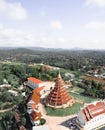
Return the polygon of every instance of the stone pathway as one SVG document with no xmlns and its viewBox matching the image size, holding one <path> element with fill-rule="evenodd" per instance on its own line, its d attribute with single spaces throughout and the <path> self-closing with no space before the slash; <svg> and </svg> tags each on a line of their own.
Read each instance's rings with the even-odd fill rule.
<svg viewBox="0 0 105 130">
<path fill-rule="evenodd" d="M 67 120 L 76 116 L 77 115 L 73 115 L 62 117 L 57 117 L 59 116 L 55 117 L 57 116 L 52 116 L 46 115 L 46 112 L 43 104 L 40 103 L 39 106 L 39 110 L 41 111 L 42 115 L 46 120 L 47 125 L 49 126 L 50 130 L 71 130 L 69 128 L 63 125 L 63 123 Z"/>
</svg>

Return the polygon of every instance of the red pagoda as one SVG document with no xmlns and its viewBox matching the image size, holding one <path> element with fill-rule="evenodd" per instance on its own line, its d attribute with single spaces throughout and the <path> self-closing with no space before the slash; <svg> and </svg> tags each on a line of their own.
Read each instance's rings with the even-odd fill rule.
<svg viewBox="0 0 105 130">
<path fill-rule="evenodd" d="M 70 107 L 75 103 L 74 99 L 70 96 L 64 86 L 64 83 L 60 74 L 61 73 L 59 73 L 56 81 L 54 89 L 53 89 L 47 97 L 46 100 L 46 105 L 51 107 L 54 108 L 63 108 Z"/>
</svg>

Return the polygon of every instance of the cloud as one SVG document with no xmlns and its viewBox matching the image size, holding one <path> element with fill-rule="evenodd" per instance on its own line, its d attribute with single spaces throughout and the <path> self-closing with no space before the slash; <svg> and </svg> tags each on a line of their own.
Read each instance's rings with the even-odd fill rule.
<svg viewBox="0 0 105 130">
<path fill-rule="evenodd" d="M 65 40 L 63 37 L 59 37 L 55 36 L 57 37 L 51 36 L 53 37 L 49 36 L 51 37 L 47 36 L 47 37 L 42 36 L 38 37 L 40 36 L 37 37 L 33 34 L 28 33 L 21 30 L 19 30 L 11 28 L 7 28 L 2 25 L 4 24 L 0 24 L 0 44 L 1 42 L 0 46 L 4 46 L 4 47 L 6 46 L 13 47 L 17 46 L 22 47 L 36 46 L 40 46 L 48 48 L 63 47 L 64 42 L 65 44 Z"/>
<path fill-rule="evenodd" d="M 56 43 L 56 42 L 59 43 L 57 42 L 61 43 L 65 42 L 65 39 L 62 37 L 55 37 L 57 38 L 53 37 L 42 37 L 41 40 L 41 42 L 45 42 Z"/>
<path fill-rule="evenodd" d="M 91 22 L 89 23 L 84 26 L 88 29 L 101 30 L 105 30 L 105 22 Z"/>
<path fill-rule="evenodd" d="M 6 10 L 6 2 L 4 0 L 0 0 L 0 12 L 2 12 Z"/>
<path fill-rule="evenodd" d="M 18 20 L 22 20 L 26 18 L 27 17 L 27 13 L 25 9 L 22 7 L 20 3 L 16 3 L 14 4 L 10 4 L 7 6 L 11 9 L 10 10 L 8 13 L 8 17 L 11 19 Z"/>
<path fill-rule="evenodd" d="M 52 21 L 50 24 L 50 29 L 57 30 L 62 30 L 63 26 L 61 22 L 56 20 L 57 21 Z"/>
<path fill-rule="evenodd" d="M 10 28 L 5 28 L 1 23 L 0 26 L 0 42 L 1 44 L 0 45 L 3 46 L 33 46 L 36 42 L 35 36 L 32 34 L 27 33 L 20 30 L 18 30 Z"/>
<path fill-rule="evenodd" d="M 50 48 L 61 48 L 59 47 L 63 48 L 64 47 L 64 43 L 67 41 L 62 37 L 42 37 L 40 40 L 39 45 L 43 47 Z"/>
<path fill-rule="evenodd" d="M 47 13 L 46 12 L 45 10 L 41 10 L 40 13 L 41 16 L 44 17 L 45 17 Z"/>
<path fill-rule="evenodd" d="M 65 41 L 66 40 L 62 37 L 59 37 L 57 40 L 59 41 L 57 42 L 64 43 Z"/>
<path fill-rule="evenodd" d="M 68 48 L 75 47 L 88 48 L 92 49 L 90 48 L 105 48 L 104 42 L 105 44 L 105 38 L 102 36 L 101 38 L 100 35 L 94 37 L 92 34 L 92 37 L 75 37 L 71 39 L 70 37 L 65 37 L 67 38 L 60 36 L 48 36 L 50 35 L 43 37 L 45 36 L 39 36 L 39 34 L 37 38 L 34 34 L 33 34 L 25 32 L 24 31 L 11 28 L 7 28 L 1 24 L 0 25 L 0 46 L 5 47 L 9 46 L 10 47 L 17 47 L 15 46 L 22 47 L 30 47 L 34 46 L 37 47 L 41 46 L 39 47 L 54 48 Z M 104 36 L 104 33 L 103 34 Z"/>
<path fill-rule="evenodd" d="M 4 17 L 14 20 L 23 20 L 27 18 L 27 13 L 26 9 L 22 7 L 21 3 L 17 2 L 12 3 L 8 2 L 5 0 L 0 0 L 0 15 L 2 15 Z"/>
<path fill-rule="evenodd" d="M 86 5 L 88 6 L 92 6 L 105 7 L 105 0 L 86 0 Z"/>
</svg>

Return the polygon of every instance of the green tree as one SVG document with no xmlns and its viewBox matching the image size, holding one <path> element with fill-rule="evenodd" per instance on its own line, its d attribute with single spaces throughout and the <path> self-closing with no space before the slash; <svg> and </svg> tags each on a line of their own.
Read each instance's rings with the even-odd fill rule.
<svg viewBox="0 0 105 130">
<path fill-rule="evenodd" d="M 41 118 L 40 123 L 42 125 L 44 125 L 46 122 L 47 121 L 43 118 Z"/>
<path fill-rule="evenodd" d="M 23 126 L 27 125 L 26 124 L 26 118 L 24 117 L 22 117 L 21 120 Z"/>
</svg>

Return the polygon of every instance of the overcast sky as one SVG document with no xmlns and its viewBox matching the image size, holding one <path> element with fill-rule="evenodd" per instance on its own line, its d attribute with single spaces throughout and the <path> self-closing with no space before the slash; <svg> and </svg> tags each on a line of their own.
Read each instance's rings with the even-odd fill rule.
<svg viewBox="0 0 105 130">
<path fill-rule="evenodd" d="M 13 46 L 11 47 L 18 46 L 24 46 L 28 47 L 28 46 L 52 48 L 74 48 L 76 47 L 90 49 L 105 49 L 105 0 L 0 0 L 0 46 Z"/>
</svg>

